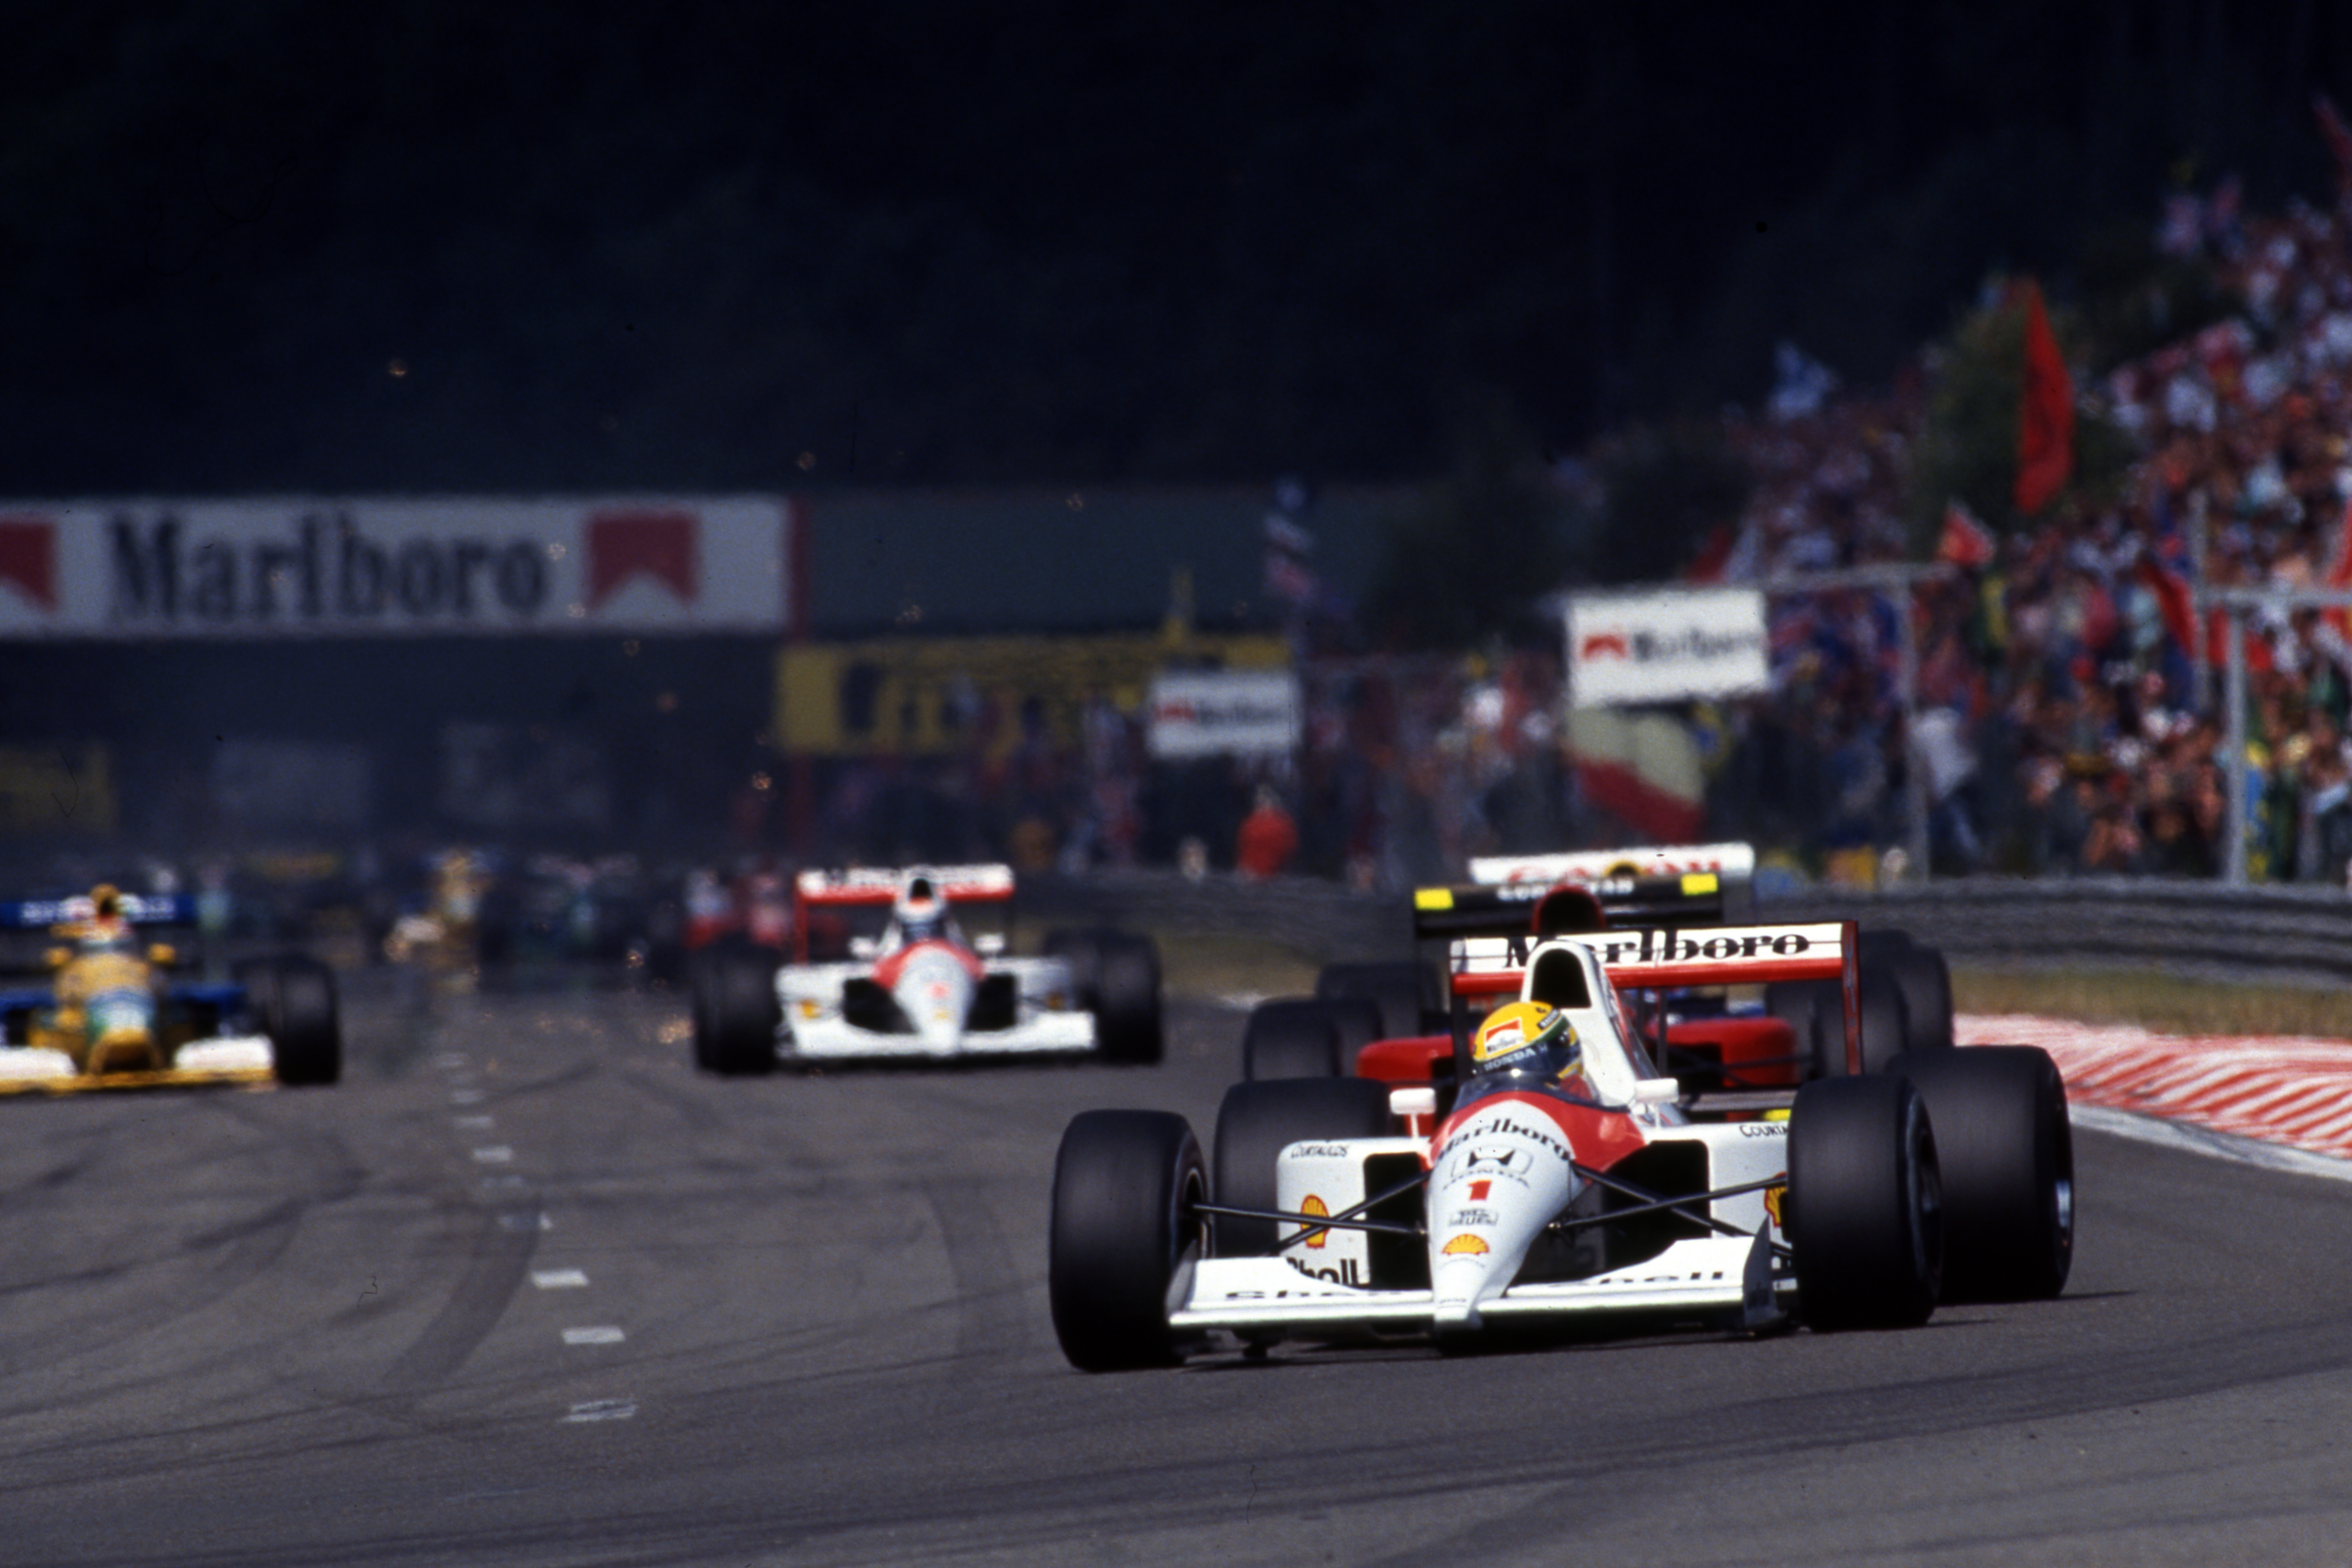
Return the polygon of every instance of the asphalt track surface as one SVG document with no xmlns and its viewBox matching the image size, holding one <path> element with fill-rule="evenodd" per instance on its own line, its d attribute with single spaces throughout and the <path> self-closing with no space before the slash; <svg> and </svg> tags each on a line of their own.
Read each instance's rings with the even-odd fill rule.
<svg viewBox="0 0 2352 1568">
<path fill-rule="evenodd" d="M 1236 1058 L 1237 1015 L 1200 1005 L 1174 1010 L 1170 1064 L 1147 1070 L 1071 1065 L 716 1081 L 692 1070 L 674 998 L 541 993 L 352 1005 L 348 1080 L 331 1091 L 153 1094 L 0 1103 L 0 1563 L 14 1564 L 804 1563 L 2341 1563 L 2352 1558 L 2352 1187 L 2087 1134 L 2080 1140 L 2082 1250 L 2063 1300 L 1948 1310 L 1909 1333 L 1622 1341 L 1450 1360 L 1418 1352 L 1281 1352 L 1261 1365 L 1226 1355 L 1178 1371 L 1091 1378 L 1067 1370 L 1054 1343 L 1044 1296 L 1047 1182 L 1059 1130 L 1076 1110 L 1126 1104 L 1182 1110 L 1204 1133 Z"/>
</svg>

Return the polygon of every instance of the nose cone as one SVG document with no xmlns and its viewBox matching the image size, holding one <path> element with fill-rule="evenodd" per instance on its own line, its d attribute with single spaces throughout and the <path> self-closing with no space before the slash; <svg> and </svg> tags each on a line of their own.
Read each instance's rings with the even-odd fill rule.
<svg viewBox="0 0 2352 1568">
<path fill-rule="evenodd" d="M 1538 1106 L 1516 1097 L 1475 1107 L 1450 1128 L 1435 1155 L 1430 1185 L 1428 1241 L 1435 1326 L 1441 1331 L 1477 1328 L 1482 1305 L 1508 1288 L 1534 1241 L 1580 1190 L 1565 1133 Z"/>
<path fill-rule="evenodd" d="M 923 950 L 911 952 L 901 970 L 892 994 L 919 1038 L 929 1047 L 943 1049 L 960 1045 L 969 1014 L 974 986 L 969 973 L 957 955 L 944 950 Z"/>
</svg>

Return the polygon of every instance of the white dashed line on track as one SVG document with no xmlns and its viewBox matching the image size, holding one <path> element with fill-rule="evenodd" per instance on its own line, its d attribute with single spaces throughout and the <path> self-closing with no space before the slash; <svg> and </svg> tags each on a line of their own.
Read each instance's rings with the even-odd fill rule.
<svg viewBox="0 0 2352 1568">
<path fill-rule="evenodd" d="M 477 1163 L 510 1163 L 515 1157 L 511 1146 L 495 1145 L 477 1148 L 472 1151 L 472 1156 Z"/>
<path fill-rule="evenodd" d="M 551 1218 L 543 1212 L 506 1213 L 498 1217 L 501 1228 L 510 1231 L 551 1231 L 553 1227 Z"/>
<path fill-rule="evenodd" d="M 573 1405 L 561 1421 L 566 1424 L 630 1419 L 636 1414 L 636 1405 L 633 1400 L 616 1398 L 591 1401 Z"/>
<path fill-rule="evenodd" d="M 484 1093 L 481 1089 L 473 1088 L 459 1088 L 452 1090 L 451 1100 L 453 1104 L 463 1106 L 481 1103 L 485 1097 Z"/>
<path fill-rule="evenodd" d="M 485 1114 L 460 1116 L 454 1118 L 454 1125 L 462 1130 L 482 1131 L 491 1128 L 495 1122 L 495 1117 Z"/>
<path fill-rule="evenodd" d="M 616 1326 L 599 1325 L 567 1328 L 562 1331 L 562 1342 L 568 1346 L 599 1345 L 623 1342 L 626 1339 L 624 1330 Z"/>
<path fill-rule="evenodd" d="M 530 1277 L 533 1286 L 541 1290 L 586 1287 L 590 1281 L 584 1272 L 577 1268 L 531 1271 Z"/>
</svg>

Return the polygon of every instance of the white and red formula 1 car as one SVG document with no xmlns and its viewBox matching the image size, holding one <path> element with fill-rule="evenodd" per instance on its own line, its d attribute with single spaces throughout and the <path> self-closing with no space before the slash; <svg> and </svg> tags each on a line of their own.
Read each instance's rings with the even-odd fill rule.
<svg viewBox="0 0 2352 1568">
<path fill-rule="evenodd" d="M 1066 1356 L 1086 1371 L 1165 1363 L 1226 1336 L 1254 1352 L 1283 1339 L 1339 1342 L 1425 1337 L 1460 1348 L 1499 1331 L 1600 1322 L 1759 1331 L 1800 1321 L 1820 1330 L 1917 1324 L 1943 1300 L 2042 1297 L 2062 1289 L 2072 1251 L 2072 1159 L 2062 1085 L 2046 1055 L 2022 1047 L 1911 1053 L 1887 1072 L 1860 1072 L 1854 929 L 1850 922 L 1604 931 L 1551 939 L 1470 937 L 1452 944 L 1450 1035 L 1375 1042 L 1359 1058 L 1368 1076 L 1244 1081 L 1225 1095 L 1210 1165 L 1181 1117 L 1150 1111 L 1089 1111 L 1066 1130 L 1055 1175 L 1049 1275 L 1053 1320 Z M 1655 1068 L 1617 993 L 1825 979 L 1844 999 L 1845 1072 L 1788 1090 L 1692 1097 Z M 1468 1022 L 1474 1007 L 1497 997 L 1544 1003 L 1568 1016 L 1583 1054 L 1575 1089 L 1535 1074 L 1470 1071 Z"/>
<path fill-rule="evenodd" d="M 925 868 L 803 871 L 794 883 L 794 955 L 789 962 L 771 949 L 744 945 L 707 950 L 693 972 L 696 1061 L 709 1070 L 730 1075 L 841 1061 L 1094 1053 L 1116 1061 L 1156 1062 L 1162 1043 L 1157 951 L 1147 937 L 1107 930 L 1050 933 L 1043 957 L 1009 956 L 1009 911 L 1015 879 L 1006 865 L 970 865 Z M 994 929 L 967 932 L 965 925 L 994 911 Z"/>
</svg>

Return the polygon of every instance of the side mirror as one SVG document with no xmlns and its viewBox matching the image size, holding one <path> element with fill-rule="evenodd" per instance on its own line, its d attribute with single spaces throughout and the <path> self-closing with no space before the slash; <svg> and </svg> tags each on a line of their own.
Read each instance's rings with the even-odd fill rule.
<svg viewBox="0 0 2352 1568">
<path fill-rule="evenodd" d="M 176 950 L 169 944 L 156 943 L 150 946 L 147 952 L 149 963 L 160 968 L 168 968 L 177 963 Z"/>
<path fill-rule="evenodd" d="M 877 938 L 854 935 L 848 939 L 848 949 L 852 959 L 869 960 L 875 958 L 880 951 L 880 943 Z"/>
<path fill-rule="evenodd" d="M 972 940 L 972 948 L 976 953 L 984 956 L 998 956 L 1004 952 L 1006 946 L 1005 936 L 997 932 L 986 932 L 976 935 Z"/>
<path fill-rule="evenodd" d="M 1670 1104 L 1678 1101 L 1682 1096 L 1681 1087 L 1677 1079 L 1670 1078 L 1638 1079 L 1633 1087 L 1633 1102 L 1637 1105 Z"/>
<path fill-rule="evenodd" d="M 68 948 L 58 946 L 47 949 L 44 957 L 44 961 L 47 967 L 53 970 L 61 970 L 71 961 L 72 952 Z"/>
<path fill-rule="evenodd" d="M 1402 1119 L 1433 1116 L 1436 1111 L 1436 1096 L 1433 1089 L 1427 1087 L 1404 1087 L 1391 1089 L 1390 1095 L 1390 1110 L 1392 1115 Z"/>
</svg>

